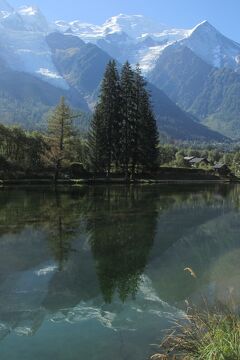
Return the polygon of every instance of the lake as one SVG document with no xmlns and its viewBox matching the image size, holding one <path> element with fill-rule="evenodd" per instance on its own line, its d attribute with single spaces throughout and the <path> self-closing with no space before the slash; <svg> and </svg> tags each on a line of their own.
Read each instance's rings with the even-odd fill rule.
<svg viewBox="0 0 240 360">
<path fill-rule="evenodd" d="M 201 185 L 104 186 L 72 188 L 55 191 L 47 188 L 0 189 L 0 360 L 147 360 L 156 350 L 153 344 L 159 344 L 163 335 L 163 330 L 169 328 L 174 319 L 184 316 L 186 306 L 185 299 L 198 304 L 203 295 L 210 303 L 227 302 L 229 290 L 238 300 L 240 296 L 240 185 Z M 185 270 L 187 266 L 195 272 L 196 278 Z"/>
</svg>

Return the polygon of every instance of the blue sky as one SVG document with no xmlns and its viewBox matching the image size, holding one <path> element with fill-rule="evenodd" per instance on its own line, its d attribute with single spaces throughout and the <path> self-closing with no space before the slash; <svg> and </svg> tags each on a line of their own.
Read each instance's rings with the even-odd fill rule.
<svg viewBox="0 0 240 360">
<path fill-rule="evenodd" d="M 240 9 L 240 0 L 31 0 L 8 0 L 14 6 L 34 4 L 38 5 L 50 20 L 57 19 L 72 20 L 79 19 L 85 22 L 100 24 L 110 17 L 119 13 L 134 14 L 142 14 L 162 23 L 172 26 L 187 28 L 192 27 L 203 20 L 208 20 L 223 33 L 236 41 L 240 42 L 240 23 L 239 19 Z"/>
</svg>

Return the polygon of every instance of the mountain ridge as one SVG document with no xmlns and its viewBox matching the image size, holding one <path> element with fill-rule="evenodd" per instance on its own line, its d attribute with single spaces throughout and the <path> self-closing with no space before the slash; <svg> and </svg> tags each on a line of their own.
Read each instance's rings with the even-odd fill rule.
<svg viewBox="0 0 240 360">
<path fill-rule="evenodd" d="M 71 35 L 66 35 L 58 33 L 53 33 L 47 36 L 48 43 L 54 53 L 54 59 L 55 65 L 62 76 L 68 80 L 70 85 L 76 90 L 84 95 L 88 102 L 88 104 L 91 108 L 91 103 L 96 103 L 99 89 L 106 65 L 112 58 L 93 44 L 86 44 L 81 40 Z M 155 113 L 158 126 L 160 131 L 171 137 L 184 140 L 206 140 L 225 141 L 225 137 L 196 122 L 192 116 L 183 111 L 176 105 L 160 90 L 150 83 L 148 85 L 152 97 L 153 107 Z M 92 61 L 87 61 L 92 57 Z M 95 75 L 97 69 L 98 76 Z M 119 69 L 122 66 L 118 64 Z"/>
<path fill-rule="evenodd" d="M 153 82 L 157 87 L 162 89 L 170 98 L 186 111 L 191 113 L 198 118 L 200 122 L 207 125 L 214 130 L 220 132 L 233 139 L 239 139 L 240 135 L 240 74 L 229 68 L 217 68 L 206 63 L 188 48 L 179 45 L 169 48 L 164 51 L 155 68 L 149 76 L 149 80 Z"/>
<path fill-rule="evenodd" d="M 104 42 L 105 38 L 109 43 L 109 35 L 118 35 L 117 40 L 119 43 L 120 33 L 125 34 L 126 40 L 121 43 L 121 51 L 124 55 L 121 57 L 118 52 L 110 54 L 121 62 L 128 60 L 132 63 L 139 63 L 147 75 L 148 71 L 153 67 L 153 63 L 147 66 L 147 58 L 150 63 L 155 61 L 160 57 L 163 50 L 169 46 L 174 46 L 176 42 L 188 47 L 205 61 L 216 67 L 227 66 L 238 70 L 240 63 L 240 44 L 230 39 L 223 35 L 212 25 L 206 20 L 202 21 L 192 29 L 178 29 L 160 25 L 155 27 L 150 23 L 149 28 L 142 26 L 142 30 L 140 31 L 136 22 L 136 17 L 140 17 L 142 23 L 148 24 L 148 19 L 140 15 L 128 15 L 120 14 L 109 19 L 102 25 L 86 24 L 82 23 L 78 20 L 71 22 L 65 22 L 65 27 L 61 26 L 56 21 L 55 25 L 59 31 L 65 32 L 70 29 L 72 33 L 87 42 L 92 42 L 96 44 L 100 47 L 105 46 Z M 146 36 L 155 42 L 155 46 L 142 47 L 139 52 L 139 46 Z M 117 47 L 117 43 L 112 41 L 112 47 Z M 208 45 L 205 36 L 207 35 L 210 40 Z M 129 44 L 133 50 L 129 52 Z M 133 30 L 136 26 L 138 30 Z M 126 20 L 127 24 L 122 20 Z"/>
<path fill-rule="evenodd" d="M 198 40 L 194 42 L 192 38 L 196 37 L 201 40 L 202 29 L 209 29 L 214 39 L 213 44 L 219 39 L 226 45 L 229 55 L 227 65 L 231 66 L 231 61 L 238 63 L 235 54 L 229 52 L 229 48 L 238 51 L 238 45 L 222 35 L 211 25 L 206 21 L 189 30 L 170 28 L 146 18 L 142 15 L 129 15 L 121 14 L 107 20 L 102 26 L 82 23 L 77 20 L 69 23 L 62 21 L 50 24 L 38 8 L 33 6 L 23 6 L 19 9 L 14 9 L 4 0 L 0 0 L 0 57 L 8 68 L 9 73 L 28 74 L 28 79 L 25 75 L 25 87 L 29 87 L 26 92 L 35 96 L 38 91 L 38 87 L 35 90 L 33 84 L 37 84 L 36 78 L 40 79 L 37 86 L 42 81 L 53 86 L 50 91 L 54 93 L 70 94 L 77 93 L 79 97 L 79 101 L 85 109 L 93 108 L 96 103 L 100 84 L 107 62 L 111 59 L 116 59 L 120 66 L 126 60 L 130 60 L 132 65 L 139 63 L 147 79 L 152 81 L 148 75 L 154 71 L 158 63 L 164 55 L 166 50 L 174 48 L 176 44 L 181 47 L 194 47 L 196 53 Z M 209 130 L 201 125 L 195 117 L 185 112 L 186 106 L 176 99 L 176 101 L 183 109 L 176 105 L 168 97 L 163 94 L 161 85 L 153 81 L 158 88 L 153 91 L 158 94 L 155 103 L 162 103 L 162 109 L 155 104 L 156 115 L 160 127 L 176 137 L 196 139 L 198 128 L 200 138 L 225 138 Z M 191 99 L 187 105 L 190 109 L 196 99 Z M 192 83 L 189 78 L 189 96 Z M 179 130 L 179 137 L 175 130 Z M 13 86 L 12 79 L 9 84 Z M 166 120 L 169 119 L 169 127 Z M 164 109 L 165 113 L 161 116 Z"/>
</svg>

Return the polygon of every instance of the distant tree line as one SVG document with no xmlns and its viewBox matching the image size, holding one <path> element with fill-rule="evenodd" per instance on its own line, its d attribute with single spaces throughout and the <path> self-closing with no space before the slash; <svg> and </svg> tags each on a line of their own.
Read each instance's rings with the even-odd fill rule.
<svg viewBox="0 0 240 360">
<path fill-rule="evenodd" d="M 176 144 L 171 144 L 167 143 L 159 145 L 159 166 L 166 167 L 189 167 L 189 163 L 188 163 L 183 159 L 187 156 L 191 156 L 195 157 L 204 158 L 209 161 L 209 165 L 199 164 L 199 167 L 206 170 L 210 169 L 213 165 L 217 163 L 226 164 L 232 171 L 235 175 L 240 176 L 240 147 L 236 144 L 235 146 L 229 145 L 230 146 L 224 145 L 213 145 L 205 143 L 191 144 L 192 143 Z"/>
<path fill-rule="evenodd" d="M 47 148 L 47 146 L 44 137 L 38 132 L 28 132 L 16 126 L 10 127 L 5 126 L 0 124 L 0 169 L 7 169 L 11 167 L 21 167 L 25 169 L 30 168 L 38 168 L 42 163 L 43 156 Z"/>
<path fill-rule="evenodd" d="M 51 173 L 57 178 L 64 173 L 72 163 L 78 164 L 87 171 L 107 171 L 108 163 L 103 155 L 107 152 L 101 152 L 101 162 L 96 162 L 96 157 L 93 156 L 94 152 L 100 156 L 100 149 L 91 145 L 93 135 L 91 131 L 88 136 L 79 132 L 79 130 L 73 125 L 75 116 L 62 98 L 60 102 L 50 117 L 49 122 L 48 131 L 44 133 L 35 131 L 33 132 L 25 131 L 19 127 L 15 126 L 11 127 L 0 125 L 0 179 L 4 172 L 14 172 L 18 171 L 42 173 L 44 171 Z M 205 157 L 211 164 L 222 163 L 227 164 L 235 175 L 240 175 L 240 146 L 231 147 L 221 146 L 212 146 L 206 143 L 198 144 L 178 143 L 174 144 L 161 142 L 157 149 L 157 160 L 154 156 L 154 166 L 171 167 L 186 167 L 190 166 L 184 160 L 185 156 Z M 111 156 L 111 171 L 121 169 L 122 164 L 120 158 L 119 153 L 114 154 L 112 149 Z M 149 168 L 149 164 L 138 162 L 134 165 L 136 170 L 139 166 Z M 95 117 L 93 117 L 91 128 L 94 127 Z M 199 166 L 207 169 L 209 167 L 202 164 Z M 106 151 L 104 142 L 100 146 Z M 147 158 L 143 156 L 143 161 Z M 120 144 L 118 145 L 121 150 Z"/>
</svg>

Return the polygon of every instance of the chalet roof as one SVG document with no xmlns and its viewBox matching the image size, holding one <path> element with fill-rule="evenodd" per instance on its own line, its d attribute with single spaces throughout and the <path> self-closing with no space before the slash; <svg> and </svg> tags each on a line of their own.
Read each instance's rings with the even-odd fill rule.
<svg viewBox="0 0 240 360">
<path fill-rule="evenodd" d="M 228 167 L 227 165 L 222 163 L 219 163 L 214 165 L 214 169 L 220 169 Z"/>
<path fill-rule="evenodd" d="M 196 157 L 192 158 L 189 162 L 193 164 L 197 164 L 202 162 L 205 161 L 209 161 L 205 158 L 201 158 Z"/>
<path fill-rule="evenodd" d="M 195 157 L 193 156 L 187 156 L 183 158 L 185 159 L 183 160 L 189 161 L 193 159 Z"/>
</svg>

